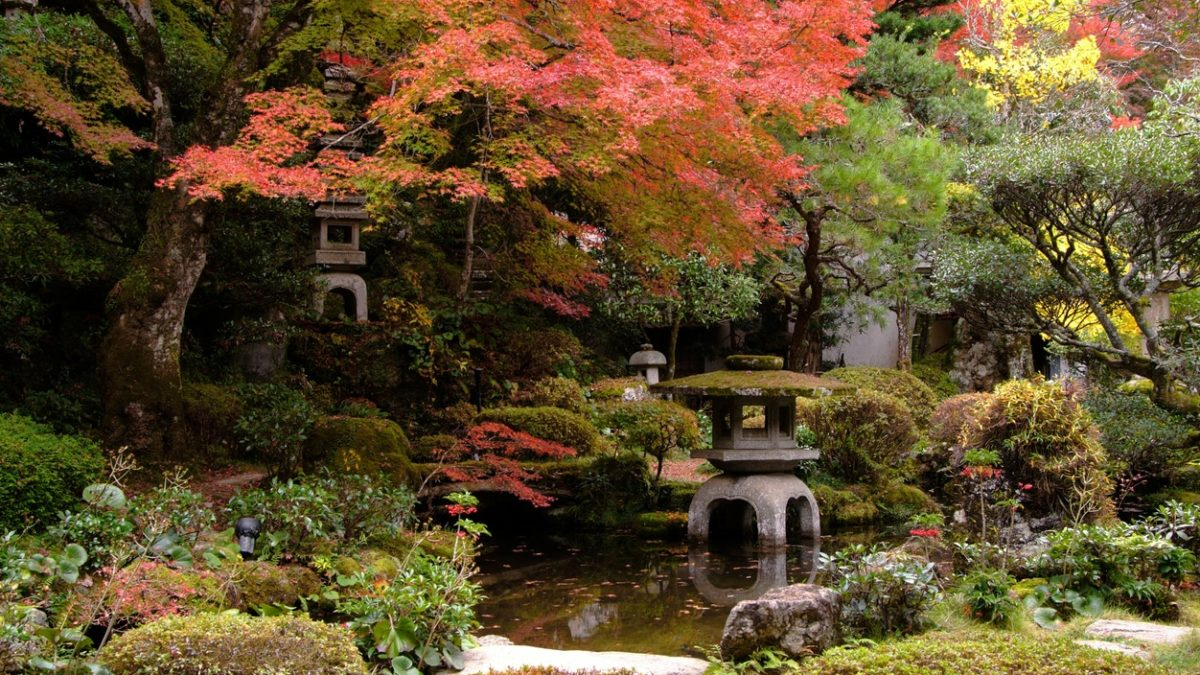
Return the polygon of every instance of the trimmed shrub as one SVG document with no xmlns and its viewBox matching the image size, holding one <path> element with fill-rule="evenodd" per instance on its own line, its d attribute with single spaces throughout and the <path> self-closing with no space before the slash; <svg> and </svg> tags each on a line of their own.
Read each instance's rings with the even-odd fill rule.
<svg viewBox="0 0 1200 675">
<path fill-rule="evenodd" d="M 416 462 L 434 462 L 457 444 L 460 439 L 450 434 L 433 434 L 418 437 L 413 444 L 411 455 L 412 460 Z"/>
<path fill-rule="evenodd" d="M 826 485 L 809 485 L 819 508 L 822 522 L 828 525 L 862 525 L 875 521 L 879 515 L 878 509 L 873 502 L 863 500 L 856 494 L 849 490 L 842 490 Z"/>
<path fill-rule="evenodd" d="M 1110 475 L 1116 476 L 1125 473 L 1152 475 L 1163 475 L 1187 464 L 1191 454 L 1186 450 L 1187 443 L 1195 431 L 1184 417 L 1160 408 L 1146 394 L 1102 389 L 1089 391 L 1083 403 L 1100 431 L 1100 441 L 1108 453 Z"/>
<path fill-rule="evenodd" d="M 930 387 L 912 374 L 898 370 L 859 366 L 850 366 L 831 370 L 823 374 L 827 377 L 853 385 L 861 389 L 866 389 L 890 395 L 904 402 L 910 409 L 913 417 L 919 428 L 925 429 L 938 402 L 938 397 Z"/>
<path fill-rule="evenodd" d="M 533 407 L 551 407 L 564 409 L 579 414 L 585 414 L 587 410 L 587 401 L 583 387 L 577 381 L 563 377 L 550 377 L 535 381 L 516 390 L 512 397 L 513 402 L 520 406 Z"/>
<path fill-rule="evenodd" d="M 924 383 L 933 391 L 938 400 L 943 400 L 958 395 L 960 391 L 959 387 L 950 376 L 948 371 L 938 366 L 927 363 L 913 363 L 911 374 Z"/>
<path fill-rule="evenodd" d="M 334 416 L 319 418 L 305 444 L 305 463 L 311 467 L 321 466 L 336 474 L 383 475 L 400 484 L 416 485 L 420 477 L 410 458 L 411 446 L 402 428 L 395 422 L 381 418 L 364 418 Z"/>
<path fill-rule="evenodd" d="M 607 527 L 628 524 L 641 512 L 646 510 L 654 501 L 651 479 L 645 460 L 639 455 L 627 452 L 614 455 L 605 455 L 593 459 L 580 474 L 577 485 L 573 491 L 577 500 L 572 509 L 572 514 L 579 522 L 589 525 Z"/>
<path fill-rule="evenodd" d="M 1099 434 L 1085 410 L 1056 383 L 1040 381 L 1016 380 L 999 384 L 993 397 L 977 410 L 977 423 L 966 426 L 959 442 L 967 450 L 987 450 L 999 454 L 1004 478 L 1017 484 L 1032 484 L 1032 489 L 1024 496 L 1026 512 L 1038 516 L 1054 513 L 1065 515 L 1075 522 L 1112 516 L 1114 508 L 1110 498 L 1112 484 L 1104 470 L 1108 457 L 1098 440 Z"/>
<path fill-rule="evenodd" d="M 339 626 L 319 622 L 297 615 L 261 618 L 238 614 L 203 614 L 195 616 L 167 618 L 118 636 L 98 652 L 100 659 L 116 675 L 260 675 L 282 673 L 324 675 L 365 674 L 367 670 L 349 631 Z"/>
<path fill-rule="evenodd" d="M 601 446 L 601 439 L 596 429 L 588 420 L 577 414 L 566 410 L 550 407 L 503 407 L 483 410 L 476 418 L 476 422 L 495 422 L 544 440 L 551 441 L 576 450 L 579 455 L 588 455 L 597 453 Z"/>
<path fill-rule="evenodd" d="M 894 522 L 905 522 L 915 514 L 939 512 L 940 508 L 934 499 L 917 487 L 897 482 L 892 482 L 873 492 L 876 504 L 887 520 Z"/>
<path fill-rule="evenodd" d="M 236 388 L 214 384 L 189 382 L 183 385 L 182 392 L 184 419 L 190 443 L 195 449 L 212 454 L 227 454 L 236 447 L 235 426 L 241 414 L 244 404 Z"/>
<path fill-rule="evenodd" d="M 37 527 L 56 522 L 59 512 L 77 507 L 84 487 L 100 479 L 105 463 L 100 447 L 85 437 L 55 434 L 49 428 L 20 415 L 0 413 L 0 530 L 19 530 L 31 525 Z"/>
<path fill-rule="evenodd" d="M 906 404 L 892 396 L 867 389 L 847 395 L 826 397 L 812 401 L 803 401 L 797 408 L 797 419 L 814 434 L 821 452 L 819 466 L 829 475 L 851 483 L 875 483 L 890 477 L 905 478 L 905 465 L 910 451 L 919 438 L 912 414 Z"/>
<path fill-rule="evenodd" d="M 934 632 L 900 641 L 865 647 L 847 646 L 831 649 L 814 659 L 805 662 L 805 672 L 815 675 L 892 675 L 896 673 L 986 673 L 992 675 L 1024 675 L 1034 671 L 1044 675 L 1164 675 L 1167 671 L 1159 666 L 1132 657 L 1073 644 L 1069 638 L 1035 638 L 1008 631 L 980 632 L 967 634 Z"/>
</svg>

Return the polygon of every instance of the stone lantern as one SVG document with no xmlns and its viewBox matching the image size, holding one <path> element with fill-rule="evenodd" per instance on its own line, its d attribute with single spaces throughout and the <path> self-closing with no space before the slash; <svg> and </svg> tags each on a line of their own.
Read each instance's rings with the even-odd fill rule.
<svg viewBox="0 0 1200 675">
<path fill-rule="evenodd" d="M 694 451 L 692 457 L 706 459 L 724 472 L 704 482 L 690 504 L 688 516 L 688 538 L 706 540 L 712 529 L 748 529 L 753 525 L 760 546 L 771 547 L 787 544 L 789 510 L 799 520 L 793 524 L 803 536 L 818 537 L 820 532 L 819 511 L 812 492 L 792 471 L 800 461 L 818 458 L 818 450 L 799 446 L 794 439 L 796 398 L 846 394 L 854 388 L 836 381 L 784 370 L 780 357 L 739 355 L 726 358 L 726 370 L 666 381 L 652 387 L 653 392 L 695 397 L 711 404 L 713 415 L 713 448 Z"/>
<path fill-rule="evenodd" d="M 641 349 L 629 358 L 629 367 L 637 369 L 638 373 L 650 386 L 659 382 L 659 370 L 667 365 L 667 359 L 662 353 L 654 350 L 652 344 L 646 343 L 641 345 Z"/>
<path fill-rule="evenodd" d="M 353 270 L 366 264 L 366 253 L 359 248 L 359 239 L 362 226 L 370 221 L 365 209 L 365 197 L 358 195 L 331 195 L 317 205 L 313 240 L 314 250 L 307 261 L 311 264 L 321 265 L 327 271 L 318 276 L 319 287 L 314 299 L 314 308 L 319 314 L 324 312 L 327 296 L 334 296 L 342 302 L 346 315 L 361 323 L 367 321 L 367 288 L 364 280 Z"/>
</svg>

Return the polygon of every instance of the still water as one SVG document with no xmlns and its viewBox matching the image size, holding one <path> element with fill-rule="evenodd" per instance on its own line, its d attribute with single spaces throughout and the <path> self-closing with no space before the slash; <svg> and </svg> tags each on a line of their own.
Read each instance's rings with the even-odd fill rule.
<svg viewBox="0 0 1200 675">
<path fill-rule="evenodd" d="M 817 551 L 830 552 L 855 541 L 878 541 L 872 533 L 830 537 L 766 554 L 747 546 L 711 551 L 702 546 L 644 540 L 631 536 L 568 536 L 537 539 L 507 538 L 486 546 L 479 557 L 480 581 L 487 597 L 477 608 L 482 634 L 501 634 L 519 644 L 566 649 L 633 651 L 677 655 L 696 655 L 695 646 L 717 644 L 730 608 L 739 601 L 756 597 L 772 587 L 814 581 Z"/>
</svg>

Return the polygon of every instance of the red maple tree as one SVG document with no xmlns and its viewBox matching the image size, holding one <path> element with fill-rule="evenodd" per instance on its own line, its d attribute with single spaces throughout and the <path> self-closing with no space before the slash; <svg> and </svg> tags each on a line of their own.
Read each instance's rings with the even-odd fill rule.
<svg viewBox="0 0 1200 675">
<path fill-rule="evenodd" d="M 392 82 L 365 113 L 385 137 L 375 154 L 354 164 L 329 159 L 324 151 L 306 163 L 295 162 L 315 134 L 335 128 L 316 96 L 294 91 L 254 95 L 252 122 L 234 145 L 216 149 L 194 147 L 178 162 L 170 183 L 185 182 L 196 198 L 214 197 L 230 187 L 248 188 L 268 194 L 316 196 L 347 181 L 380 195 L 397 191 L 465 203 L 466 264 L 459 293 L 466 294 L 480 208 L 531 196 L 533 189 L 553 182 L 590 202 L 608 236 L 621 240 L 627 250 L 679 254 L 695 249 L 716 260 L 741 261 L 782 240 L 783 232 L 773 218 L 778 191 L 798 186 L 807 171 L 802 158 L 787 154 L 769 131 L 772 125 L 789 125 L 803 132 L 842 120 L 835 98 L 854 76 L 850 66 L 872 25 L 867 0 L 718 3 L 682 0 L 543 3 L 514 0 L 417 1 L 419 32 L 426 37 L 400 58 L 380 68 Z M 538 251 L 527 248 L 540 288 L 525 297 L 572 314 L 581 308 L 565 298 L 603 280 L 590 272 L 587 256 L 538 265 Z M 538 204 L 559 236 L 578 236 L 584 224 L 564 217 L 549 204 Z"/>
</svg>

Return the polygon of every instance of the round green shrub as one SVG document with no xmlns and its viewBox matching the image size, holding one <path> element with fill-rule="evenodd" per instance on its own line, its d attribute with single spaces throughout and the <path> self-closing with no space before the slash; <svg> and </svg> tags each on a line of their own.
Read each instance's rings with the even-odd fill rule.
<svg viewBox="0 0 1200 675">
<path fill-rule="evenodd" d="M 206 383 L 187 382 L 182 387 L 184 422 L 188 431 L 189 443 L 194 449 L 212 454 L 226 454 L 237 446 L 234 430 L 244 405 L 236 387 Z"/>
<path fill-rule="evenodd" d="M 99 651 L 100 660 L 116 675 L 271 675 L 287 673 L 318 675 L 366 674 L 367 670 L 350 632 L 339 626 L 317 622 L 302 616 L 293 615 L 265 618 L 223 613 L 168 618 L 143 626 L 117 637 Z"/>
<path fill-rule="evenodd" d="M 869 501 L 865 501 L 852 491 L 840 489 L 821 484 L 810 486 L 819 509 L 822 522 L 828 525 L 836 525 L 851 526 L 868 524 L 878 519 L 879 511 L 875 504 Z"/>
<path fill-rule="evenodd" d="M 516 390 L 512 396 L 513 402 L 520 406 L 533 407 L 551 407 L 564 409 L 579 414 L 585 414 L 587 410 L 587 400 L 583 387 L 576 381 L 568 378 L 556 376 L 537 380 Z"/>
<path fill-rule="evenodd" d="M 587 525 L 609 527 L 628 524 L 641 512 L 646 510 L 654 501 L 651 479 L 646 462 L 640 455 L 626 452 L 613 455 L 602 455 L 592 460 L 579 475 L 574 491 L 575 499 L 571 512 L 576 520 Z"/>
<path fill-rule="evenodd" d="M 1109 470 L 1111 475 L 1130 473 L 1160 476 L 1186 466 L 1191 458 L 1188 442 L 1196 431 L 1182 415 L 1172 413 L 1154 404 L 1147 394 L 1098 388 L 1088 393 L 1083 404 L 1100 430 L 1100 441 L 1107 451 L 1110 462 Z"/>
<path fill-rule="evenodd" d="M 933 632 L 899 641 L 874 645 L 869 648 L 849 646 L 835 648 L 805 663 L 805 672 L 817 675 L 891 675 L 897 673 L 987 673 L 991 675 L 1022 675 L 1033 672 L 1045 675 L 1156 675 L 1167 672 L 1159 666 L 1123 655 L 1076 645 L 1066 638 L 1047 638 L 1029 637 L 1010 631 L 980 631 L 963 634 Z"/>
<path fill-rule="evenodd" d="M 599 416 L 601 425 L 611 430 L 623 448 L 640 451 L 657 460 L 656 481 L 660 478 L 663 461 L 671 452 L 688 452 L 702 446 L 702 439 L 697 418 L 694 412 L 682 405 L 671 401 L 653 399 L 649 400 L 610 402 L 603 404 L 604 411 Z"/>
<path fill-rule="evenodd" d="M 827 371 L 824 376 L 864 389 L 872 390 L 898 398 L 908 406 L 918 427 L 924 429 L 928 424 L 931 416 L 938 402 L 938 397 L 930 387 L 912 374 L 899 370 L 860 366 L 848 366 Z"/>
<path fill-rule="evenodd" d="M 993 397 L 976 411 L 976 422 L 965 427 L 959 443 L 966 449 L 990 450 L 999 455 L 1004 477 L 1018 484 L 1029 484 L 1033 487 L 1025 495 L 1024 509 L 1035 517 L 1056 512 L 1077 519 L 1091 520 L 1108 517 L 1115 511 L 1110 498 L 1112 483 L 1104 470 L 1108 456 L 1098 440 L 1099 434 L 1086 411 L 1056 383 L 1033 380 L 1013 380 L 997 386 Z"/>
<path fill-rule="evenodd" d="M 601 446 L 601 439 L 596 429 L 587 419 L 571 411 L 550 407 L 504 407 L 483 410 L 476 418 L 477 422 L 496 422 L 544 440 L 552 441 L 576 450 L 579 455 L 588 455 L 597 453 Z"/>
<path fill-rule="evenodd" d="M 960 394 L 959 387 L 950 376 L 949 372 L 935 365 L 927 363 L 913 363 L 911 371 L 912 375 L 927 385 L 934 393 L 939 401 Z"/>
<path fill-rule="evenodd" d="M 292 475 L 302 467 L 304 444 L 312 429 L 316 416 L 316 410 L 299 392 L 284 386 L 272 384 L 249 384 L 242 387 L 240 392 L 245 405 L 234 426 L 235 434 L 241 449 L 267 463 L 276 474 L 286 476 Z"/>
<path fill-rule="evenodd" d="M 892 396 L 868 389 L 862 389 L 848 395 L 826 397 L 797 405 L 797 419 L 815 435 L 820 453 L 819 466 L 829 475 L 851 483 L 876 483 L 888 477 L 905 479 L 908 455 L 919 437 L 911 412 L 903 402 Z"/>
<path fill-rule="evenodd" d="M 454 447 L 459 441 L 458 437 L 451 434 L 432 434 L 418 437 L 413 444 L 411 458 L 416 462 L 436 462 L 442 454 Z"/>
<path fill-rule="evenodd" d="M 384 475 L 401 484 L 415 485 L 419 480 L 419 475 L 410 458 L 411 446 L 402 428 L 395 422 L 382 418 L 364 418 L 331 416 L 318 418 L 305 444 L 305 462 L 310 468 L 323 467 L 337 474 Z"/>
<path fill-rule="evenodd" d="M 55 434 L 47 427 L 19 415 L 0 413 L 0 531 L 20 530 L 30 525 L 40 527 L 55 522 L 59 512 L 73 509 L 79 505 L 83 488 L 99 480 L 104 469 L 105 461 L 99 446 L 84 437 Z"/>
</svg>

